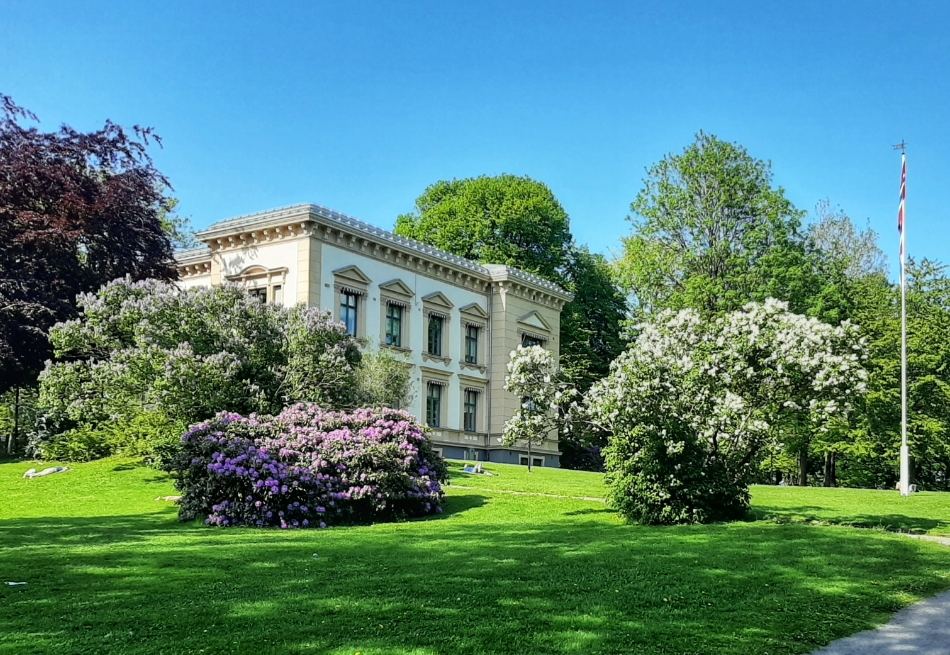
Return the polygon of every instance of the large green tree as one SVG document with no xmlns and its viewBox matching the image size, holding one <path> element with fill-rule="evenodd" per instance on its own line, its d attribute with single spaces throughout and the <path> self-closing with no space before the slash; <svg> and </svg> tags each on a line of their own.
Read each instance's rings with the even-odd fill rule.
<svg viewBox="0 0 950 655">
<path fill-rule="evenodd" d="M 479 262 L 510 265 L 554 281 L 561 281 L 571 242 L 568 215 L 546 184 L 528 178 L 505 174 L 494 177 L 484 176 L 459 180 L 440 181 L 430 185 L 416 201 L 414 212 L 398 216 L 394 232 L 434 246 Z"/>
<path fill-rule="evenodd" d="M 681 154 L 671 154 L 648 169 L 643 188 L 631 205 L 633 230 L 623 241 L 623 253 L 616 263 L 617 278 L 634 299 L 637 312 L 645 316 L 656 310 L 691 308 L 707 313 L 719 313 L 739 308 L 749 301 L 773 297 L 788 301 L 793 311 L 804 313 L 819 284 L 800 233 L 803 213 L 794 207 L 781 188 L 774 186 L 770 163 L 753 157 L 741 146 L 701 132 Z"/>
</svg>

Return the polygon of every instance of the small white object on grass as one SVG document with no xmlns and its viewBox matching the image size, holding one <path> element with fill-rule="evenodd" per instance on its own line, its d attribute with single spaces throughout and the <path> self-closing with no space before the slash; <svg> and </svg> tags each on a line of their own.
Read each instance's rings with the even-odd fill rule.
<svg viewBox="0 0 950 655">
<path fill-rule="evenodd" d="M 6 582 L 5 584 L 9 586 L 26 586 L 28 582 Z"/>
<path fill-rule="evenodd" d="M 71 471 L 70 467 L 55 466 L 57 467 L 50 467 L 38 472 L 33 468 L 29 469 L 22 477 L 32 479 L 36 477 L 41 477 L 57 473 Z"/>
</svg>

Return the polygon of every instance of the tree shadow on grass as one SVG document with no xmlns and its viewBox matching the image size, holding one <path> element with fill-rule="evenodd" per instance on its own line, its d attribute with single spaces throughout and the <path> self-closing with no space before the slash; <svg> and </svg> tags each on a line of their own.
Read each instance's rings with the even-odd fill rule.
<svg viewBox="0 0 950 655">
<path fill-rule="evenodd" d="M 603 514 L 617 514 L 617 510 L 607 507 L 603 507 L 599 508 L 587 508 L 570 511 L 565 513 L 566 516 L 577 516 Z"/>
<path fill-rule="evenodd" d="M 581 520 L 569 502 L 463 496 L 449 497 L 442 520 L 304 531 L 217 529 L 177 522 L 168 512 L 137 516 L 5 520 L 0 523 L 0 570 L 12 579 L 29 581 L 28 587 L 0 588 L 0 653 L 107 652 L 134 654 L 204 652 L 429 654 L 442 653 L 721 653 L 726 654 L 805 653 L 835 638 L 871 627 L 911 598 L 947 588 L 950 550 L 878 533 L 798 525 L 734 524 L 656 528 L 622 524 L 597 510 Z"/>
<path fill-rule="evenodd" d="M 950 516 L 945 520 L 891 513 L 863 514 L 850 514 L 835 510 L 833 516 L 829 516 L 829 508 L 818 506 L 758 506 L 752 507 L 751 513 L 754 520 L 772 520 L 781 522 L 818 523 L 840 525 L 863 528 L 877 528 L 894 532 L 925 533 L 939 528 L 950 529 Z"/>
</svg>

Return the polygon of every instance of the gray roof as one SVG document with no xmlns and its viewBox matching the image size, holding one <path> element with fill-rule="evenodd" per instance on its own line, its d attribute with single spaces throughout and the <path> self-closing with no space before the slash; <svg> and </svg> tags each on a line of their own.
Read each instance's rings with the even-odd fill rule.
<svg viewBox="0 0 950 655">
<path fill-rule="evenodd" d="M 314 204 L 298 204 L 244 215 L 216 222 L 196 235 L 201 240 L 216 238 L 222 234 L 279 221 L 289 220 L 299 215 L 303 221 L 318 217 L 329 223 L 348 228 L 373 238 L 378 241 L 386 242 L 471 271 L 493 280 L 514 279 L 528 283 L 569 299 L 571 295 L 559 286 L 540 277 L 513 267 L 495 264 L 485 265 L 406 237 L 401 236 L 329 208 Z M 183 255 L 199 251 L 186 251 L 175 256 L 181 263 Z"/>
</svg>

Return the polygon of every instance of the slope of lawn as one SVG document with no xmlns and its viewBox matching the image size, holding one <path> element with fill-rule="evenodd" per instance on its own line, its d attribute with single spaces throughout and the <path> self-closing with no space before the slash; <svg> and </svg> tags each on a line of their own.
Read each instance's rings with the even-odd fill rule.
<svg viewBox="0 0 950 655">
<path fill-rule="evenodd" d="M 812 487 L 785 487 L 754 485 L 751 490 L 753 514 L 756 518 L 777 520 L 783 522 L 815 522 L 869 528 L 881 528 L 891 531 L 950 536 L 950 493 L 920 492 L 905 498 L 895 491 L 867 490 Z M 607 493 L 602 474 L 536 467 L 530 474 L 524 466 L 497 464 L 483 464 L 484 469 L 496 476 L 466 474 L 461 471 L 464 464 L 452 461 L 450 465 L 451 484 L 480 489 L 552 494 L 575 497 L 604 498 Z"/>
<path fill-rule="evenodd" d="M 29 481 L 19 478 L 29 463 L 0 463 L 0 581 L 27 581 L 25 588 L 0 585 L 0 655 L 31 653 L 175 654 L 180 653 L 329 653 L 333 655 L 408 655 L 498 653 L 639 653 L 752 654 L 807 653 L 828 641 L 882 623 L 901 606 L 950 587 L 950 548 L 875 530 L 764 521 L 707 526 L 652 528 L 623 524 L 603 503 L 463 489 L 456 473 L 444 514 L 437 519 L 363 527 L 302 531 L 219 529 L 176 522 L 174 505 L 154 498 L 175 493 L 163 474 L 118 459 L 76 466 L 72 472 Z M 501 475 L 484 479 L 538 493 L 593 495 L 592 479 L 553 470 L 517 483 L 518 467 L 494 467 Z M 792 508 L 813 506 L 796 498 L 782 505 Z"/>
<path fill-rule="evenodd" d="M 904 498 L 895 490 L 865 490 L 812 487 L 753 486 L 752 491 L 753 510 L 756 517 L 799 522 L 820 522 L 869 528 L 882 528 L 893 531 L 950 536 L 950 493 L 922 492 Z"/>
</svg>

